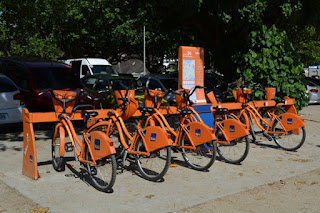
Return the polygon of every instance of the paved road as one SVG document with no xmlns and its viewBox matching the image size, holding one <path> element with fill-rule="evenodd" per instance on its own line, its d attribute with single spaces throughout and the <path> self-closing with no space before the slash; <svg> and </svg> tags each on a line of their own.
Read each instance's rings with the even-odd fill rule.
<svg viewBox="0 0 320 213">
<path fill-rule="evenodd" d="M 70 162 L 70 169 L 62 173 L 58 173 L 53 170 L 51 163 L 50 151 L 51 135 L 50 131 L 36 131 L 35 133 L 38 150 L 39 174 L 41 178 L 37 181 L 29 179 L 21 174 L 22 156 L 22 133 L 16 132 L 5 134 L 0 134 L 0 180 L 14 189 L 24 197 L 33 201 L 43 207 L 49 207 L 50 212 L 103 212 L 107 211 L 116 212 L 173 212 L 229 195 L 249 190 L 262 185 L 287 179 L 313 170 L 320 169 L 320 133 L 319 129 L 320 117 L 320 105 L 305 107 L 300 113 L 305 119 L 307 123 L 307 138 L 305 144 L 296 152 L 288 152 L 277 148 L 273 142 L 269 142 L 264 138 L 258 138 L 259 144 L 252 144 L 248 158 L 240 165 L 231 165 L 217 160 L 209 172 L 197 172 L 180 165 L 178 167 L 170 168 L 163 182 L 157 183 L 146 181 L 131 171 L 119 171 L 113 193 L 102 193 L 97 191 L 85 182 L 85 177 L 83 177 L 78 162 Z M 3 198 L 4 194 L 0 192 L 0 200 Z M 0 203 L 0 212 L 4 211 Z"/>
</svg>

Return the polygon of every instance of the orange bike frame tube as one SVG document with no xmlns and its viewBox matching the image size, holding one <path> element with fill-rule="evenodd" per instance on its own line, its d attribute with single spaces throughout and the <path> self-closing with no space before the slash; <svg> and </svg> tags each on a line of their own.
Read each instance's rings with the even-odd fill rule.
<svg viewBox="0 0 320 213">
<path fill-rule="evenodd" d="M 155 117 L 158 117 L 159 116 L 161 120 L 161 122 L 159 122 L 161 126 L 161 128 L 165 129 L 166 126 L 172 135 L 173 134 L 174 137 L 177 137 L 177 133 L 173 130 L 175 129 L 172 129 L 167 120 L 162 114 L 163 113 L 160 113 L 158 109 L 155 109 L 156 112 L 158 116 Z"/>
<path fill-rule="evenodd" d="M 76 134 L 73 126 L 70 120 L 67 120 L 63 119 L 61 120 L 64 126 L 65 126 L 72 144 L 75 148 L 76 155 L 78 156 L 80 155 L 80 151 L 78 149 L 76 145 L 75 147 L 75 141 L 80 147 L 82 144 Z"/>
<path fill-rule="evenodd" d="M 58 123 L 55 127 L 53 139 L 54 143 L 56 140 L 56 138 L 59 127 L 64 126 L 61 122 L 59 123 Z"/>
<path fill-rule="evenodd" d="M 251 117 L 252 115 L 256 123 L 261 130 L 266 131 L 270 133 L 271 123 L 275 121 L 272 118 L 269 122 L 267 121 L 263 118 L 262 117 L 257 110 L 257 109 L 250 105 L 246 107 L 245 110 L 250 113 Z M 268 125 L 267 128 L 264 128 L 261 124 L 261 122 L 259 122 L 257 116 L 258 116 L 260 120 L 263 120 L 261 121 Z M 280 124 L 283 128 L 283 126 L 279 118 L 273 114 L 270 115 L 281 123 Z"/>
<path fill-rule="evenodd" d="M 223 127 L 222 127 L 220 122 L 219 121 L 215 121 L 215 127 L 216 125 L 215 134 L 218 129 L 217 129 L 218 127 L 223 135 L 224 135 L 225 141 L 217 140 L 214 142 L 221 144 L 225 144 L 229 145 L 230 144 L 230 140 L 228 140 L 223 130 Z"/>
<path fill-rule="evenodd" d="M 188 109 L 192 110 L 193 114 L 191 114 L 192 118 L 195 118 L 196 116 L 196 120 L 197 120 L 202 123 L 203 123 L 203 122 L 199 114 L 195 111 L 193 107 L 188 107 Z"/>
</svg>

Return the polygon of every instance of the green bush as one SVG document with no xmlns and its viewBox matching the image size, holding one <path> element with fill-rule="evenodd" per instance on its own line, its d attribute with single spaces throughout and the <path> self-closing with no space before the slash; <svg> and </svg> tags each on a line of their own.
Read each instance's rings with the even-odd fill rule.
<svg viewBox="0 0 320 213">
<path fill-rule="evenodd" d="M 261 88 L 268 87 L 276 87 L 276 96 L 282 98 L 288 96 L 295 99 L 295 104 L 298 110 L 299 110 L 306 105 L 306 87 L 304 79 L 304 73 L 303 66 L 298 57 L 292 44 L 288 39 L 285 31 L 279 32 L 274 25 L 268 30 L 266 26 L 262 26 L 261 30 L 251 32 L 249 46 L 249 51 L 240 57 L 240 60 L 237 61 L 238 65 L 237 71 L 243 78 L 245 84 L 252 88 L 254 84 L 258 84 Z M 254 95 L 256 99 L 262 99 L 264 94 L 260 91 L 256 91 Z"/>
</svg>

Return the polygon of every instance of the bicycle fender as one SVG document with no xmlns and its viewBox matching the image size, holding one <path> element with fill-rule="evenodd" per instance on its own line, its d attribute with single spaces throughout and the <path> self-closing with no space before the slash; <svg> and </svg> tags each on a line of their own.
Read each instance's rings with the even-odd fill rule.
<svg viewBox="0 0 320 213">
<path fill-rule="evenodd" d="M 249 135 L 249 130 L 246 125 L 242 124 L 240 121 L 233 119 L 226 119 L 221 122 L 221 126 L 223 126 L 223 130 L 221 127 L 221 130 L 227 141 L 232 141 L 236 139 L 241 138 L 247 135 Z"/>
<path fill-rule="evenodd" d="M 59 153 L 60 151 L 60 155 L 62 158 L 65 154 L 65 138 L 66 132 L 64 127 L 62 126 L 61 125 L 58 129 L 60 137 L 60 148 Z"/>
<path fill-rule="evenodd" d="M 93 159 L 96 160 L 116 153 L 115 147 L 113 146 L 113 142 L 104 132 L 100 131 L 92 131 L 89 137 L 90 141 L 90 144 L 89 144 L 92 154 Z"/>
<path fill-rule="evenodd" d="M 292 133 L 299 134 L 299 130 L 300 128 L 305 126 L 305 123 L 303 119 L 297 115 L 292 113 L 290 113 L 286 112 L 288 113 L 284 113 L 280 115 L 279 116 L 280 120 L 281 118 L 281 123 L 285 129 L 286 131 L 290 131 L 294 130 L 294 132 Z"/>
<path fill-rule="evenodd" d="M 215 134 L 213 132 L 208 126 L 203 123 L 199 122 L 192 122 L 187 125 L 186 126 L 186 127 L 190 127 L 188 134 L 188 137 L 189 135 L 191 141 L 193 142 L 195 146 L 212 141 L 212 140 L 216 140 Z"/>
<path fill-rule="evenodd" d="M 151 152 L 155 150 L 164 148 L 165 147 L 170 146 L 174 143 L 173 142 L 171 139 L 171 135 L 169 134 L 163 129 L 158 126 L 149 126 L 146 128 L 145 139 L 146 145 L 148 149 L 149 152 Z"/>
</svg>

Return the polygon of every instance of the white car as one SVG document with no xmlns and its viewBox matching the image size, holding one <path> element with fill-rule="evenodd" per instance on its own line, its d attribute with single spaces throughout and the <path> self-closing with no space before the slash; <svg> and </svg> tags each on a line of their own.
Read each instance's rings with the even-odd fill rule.
<svg viewBox="0 0 320 213">
<path fill-rule="evenodd" d="M 308 100 L 308 104 L 320 104 L 320 80 L 318 79 L 313 78 L 309 77 L 306 77 L 306 80 L 308 84 L 307 87 Z"/>
<path fill-rule="evenodd" d="M 17 100 L 20 92 L 16 85 L 13 82 L 13 81 L 6 76 L 2 74 L 0 74 L 0 125 L 6 124 L 17 123 L 21 123 L 22 121 L 22 109 L 26 106 L 19 100 Z"/>
</svg>

